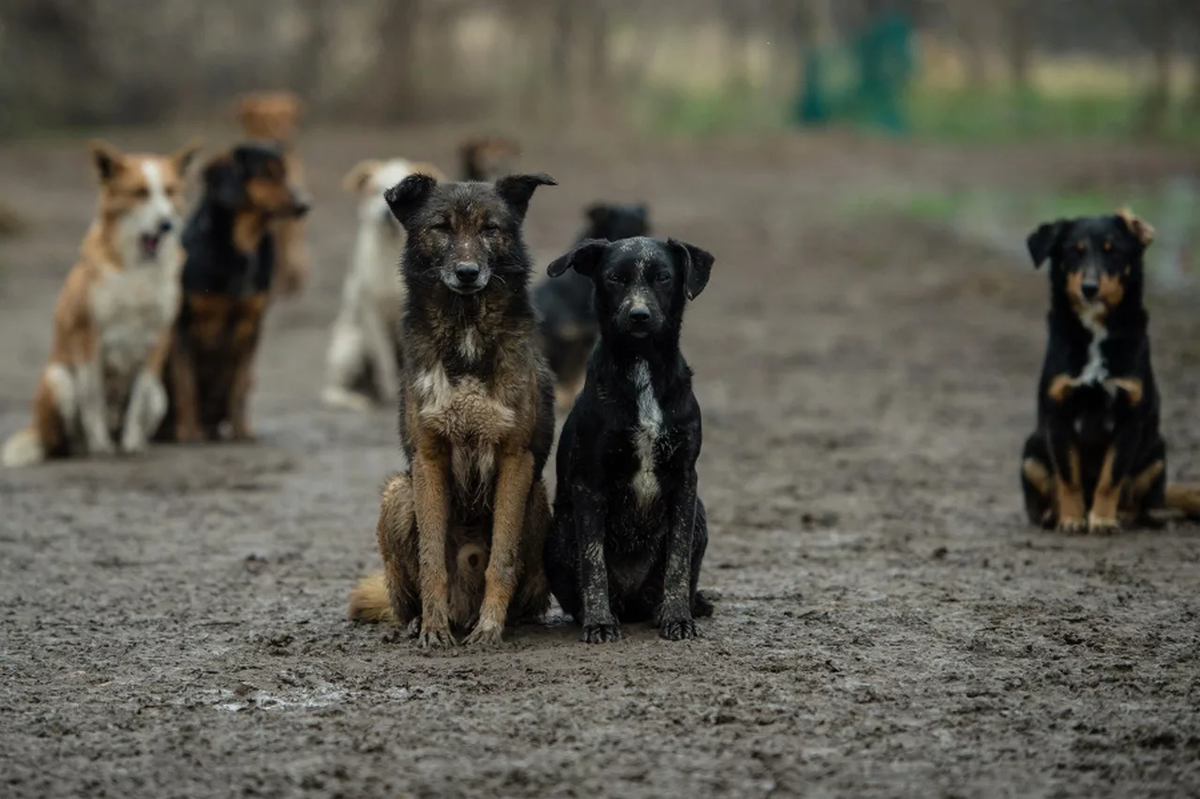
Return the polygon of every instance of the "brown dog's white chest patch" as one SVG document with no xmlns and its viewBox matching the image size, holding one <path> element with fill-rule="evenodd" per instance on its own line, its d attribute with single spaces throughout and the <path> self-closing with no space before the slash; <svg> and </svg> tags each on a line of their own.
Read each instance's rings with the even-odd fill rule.
<svg viewBox="0 0 1200 799">
<path fill-rule="evenodd" d="M 490 394 L 486 385 L 477 378 L 468 376 L 451 381 L 441 364 L 417 373 L 414 386 L 419 400 L 418 415 L 421 423 L 429 426 L 456 444 L 469 444 L 477 442 L 498 442 L 513 429 L 516 416 L 514 410 Z"/>
</svg>

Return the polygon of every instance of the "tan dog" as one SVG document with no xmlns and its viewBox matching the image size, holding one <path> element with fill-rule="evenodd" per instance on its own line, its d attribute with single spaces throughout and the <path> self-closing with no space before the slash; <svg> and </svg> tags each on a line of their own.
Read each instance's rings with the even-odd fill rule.
<svg viewBox="0 0 1200 799">
<path fill-rule="evenodd" d="M 57 299 L 54 314 L 54 337 L 50 359 L 42 374 L 34 402 L 34 423 L 6 442 L 1 459 L 5 466 L 23 466 L 54 457 L 111 453 L 118 447 L 126 454 L 143 450 L 166 411 L 168 401 L 160 376 L 180 298 L 180 275 L 184 258 L 180 243 L 181 215 L 186 172 L 201 145 L 192 142 L 174 155 L 124 154 L 108 143 L 96 142 L 89 146 L 101 182 L 97 217 L 83 240 L 78 264 L 71 270 Z"/>
<path fill-rule="evenodd" d="M 332 406 L 364 411 L 381 404 L 392 405 L 398 392 L 397 371 L 400 360 L 398 337 L 404 293 L 396 264 L 406 239 L 404 231 L 391 212 L 384 198 L 384 192 L 417 171 L 444 181 L 444 176 L 432 165 L 399 159 L 362 161 L 349 171 L 343 182 L 344 188 L 359 197 L 359 225 L 349 269 L 344 281 L 341 307 L 332 328 L 327 360 L 327 382 L 322 394 L 323 402 Z"/>
<path fill-rule="evenodd" d="M 247 137 L 274 142 L 282 151 L 289 179 L 294 186 L 303 191 L 304 185 L 303 167 L 297 151 L 297 127 L 304 110 L 304 104 L 294 93 L 283 91 L 263 91 L 244 94 L 237 101 L 237 119 Z M 273 293 L 287 295 L 298 293 L 306 284 L 311 267 L 311 256 L 304 238 L 304 223 L 301 218 L 277 220 L 273 225 L 277 245 Z"/>
</svg>

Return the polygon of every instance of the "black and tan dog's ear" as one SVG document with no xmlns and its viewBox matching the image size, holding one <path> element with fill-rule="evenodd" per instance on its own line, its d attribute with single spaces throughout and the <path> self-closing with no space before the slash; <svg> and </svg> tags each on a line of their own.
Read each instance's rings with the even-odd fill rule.
<svg viewBox="0 0 1200 799">
<path fill-rule="evenodd" d="M 342 183 L 343 189 L 349 193 L 361 193 L 383 163 L 380 159 L 368 159 L 358 162 L 344 177 Z"/>
<path fill-rule="evenodd" d="M 715 259 L 713 255 L 706 251 L 693 245 L 674 239 L 668 239 L 667 243 L 684 275 L 687 298 L 691 300 L 699 296 L 708 282 Z"/>
<path fill-rule="evenodd" d="M 393 215 L 403 226 L 407 227 L 416 213 L 423 207 L 429 195 L 439 182 L 432 176 L 420 173 L 415 173 L 409 175 L 397 184 L 384 192 L 384 198 Z"/>
<path fill-rule="evenodd" d="M 510 175 L 499 179 L 495 183 L 495 190 L 522 221 L 525 216 L 530 198 L 538 186 L 546 185 L 553 186 L 558 184 L 552 177 L 544 173 Z"/>
<path fill-rule="evenodd" d="M 109 181 L 118 170 L 123 159 L 123 155 L 117 147 L 103 140 L 93 140 L 88 143 L 88 149 L 100 179 L 102 183 Z"/>
<path fill-rule="evenodd" d="M 183 177 L 187 176 L 190 168 L 194 162 L 196 157 L 203 148 L 203 142 L 198 138 L 194 138 L 189 140 L 186 144 L 170 156 L 170 160 L 172 161 L 179 176 Z"/>
<path fill-rule="evenodd" d="M 1155 232 L 1152 226 L 1132 213 L 1129 208 L 1122 208 L 1117 213 L 1117 218 L 1145 249 L 1154 241 Z"/>
<path fill-rule="evenodd" d="M 1061 243 L 1061 238 L 1066 222 L 1062 219 L 1051 222 L 1043 223 L 1027 237 L 1027 248 L 1036 269 L 1040 267 L 1048 257 L 1052 256 Z"/>
<path fill-rule="evenodd" d="M 609 241 L 602 239 L 585 239 L 579 243 L 570 251 L 551 262 L 547 268 L 547 274 L 552 278 L 559 277 L 569 269 L 573 269 L 578 273 L 589 278 L 593 275 L 609 245 Z"/>
<path fill-rule="evenodd" d="M 205 193 L 215 202 L 229 209 L 236 209 L 245 204 L 247 198 L 245 192 L 245 172 L 234 153 L 225 153 L 211 160 L 204 168 L 203 177 Z"/>
</svg>

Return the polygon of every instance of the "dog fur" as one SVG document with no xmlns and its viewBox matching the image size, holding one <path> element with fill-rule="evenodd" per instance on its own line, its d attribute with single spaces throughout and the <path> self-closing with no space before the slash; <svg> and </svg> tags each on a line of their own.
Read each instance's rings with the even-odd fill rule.
<svg viewBox="0 0 1200 799">
<path fill-rule="evenodd" d="M 222 425 L 227 422 L 234 441 L 253 438 L 247 415 L 247 401 L 252 383 L 253 364 L 270 295 L 274 264 L 273 221 L 302 216 L 307 210 L 307 198 L 289 181 L 285 161 L 276 147 L 249 142 L 211 160 L 204 169 L 204 193 L 183 235 L 187 257 L 182 276 L 183 300 L 175 327 L 167 368 L 170 403 L 158 439 L 191 442 L 220 440 Z"/>
<path fill-rule="evenodd" d="M 341 307 L 332 328 L 331 341 L 327 356 L 327 381 L 321 397 L 327 405 L 365 411 L 382 403 L 394 403 L 398 390 L 397 372 L 400 358 L 398 338 L 404 293 L 397 266 L 398 256 L 404 247 L 405 234 L 384 199 L 383 192 L 416 171 L 444 181 L 444 176 L 432 165 L 398 159 L 362 161 L 349 171 L 343 182 L 343 188 L 359 197 L 359 225 L 350 265 L 343 287 Z"/>
<path fill-rule="evenodd" d="M 598 335 L 598 326 L 592 299 L 592 280 L 572 270 L 557 278 L 544 280 L 533 290 L 533 302 L 539 317 L 539 331 L 546 356 L 556 382 L 556 406 L 560 412 L 567 412 L 582 388 L 589 356 Z M 577 238 L 576 243 L 588 239 L 617 240 L 650 235 L 648 209 L 644 204 L 622 205 L 595 203 L 585 210 L 587 223 L 582 235 Z"/>
<path fill-rule="evenodd" d="M 303 101 L 291 91 L 258 91 L 241 95 L 236 102 L 236 117 L 246 138 L 272 142 L 280 148 L 286 163 L 289 179 L 294 186 L 303 191 L 305 184 L 303 166 L 298 150 L 298 126 L 305 109 Z M 276 293 L 283 296 L 299 293 L 307 283 L 311 270 L 312 258 L 304 236 L 304 221 L 300 218 L 282 218 L 273 222 L 276 254 L 274 286 Z"/>
<path fill-rule="evenodd" d="M 366 578 L 352 593 L 349 611 L 351 619 L 399 621 L 427 648 L 454 643 L 453 631 L 471 629 L 467 643 L 499 643 L 506 623 L 545 612 L 549 601 L 541 555 L 551 515 L 541 474 L 552 444 L 554 428 L 552 379 L 535 341 L 535 316 L 527 294 L 532 265 L 520 231 L 530 197 L 539 185 L 555 185 L 549 175 L 509 175 L 493 183 L 439 183 L 432 177 L 415 173 L 384 194 L 387 203 L 408 234 L 401 266 L 406 288 L 399 410 L 401 443 L 409 465 L 407 473 L 391 477 L 384 491 L 376 533 L 385 573 Z"/>
<path fill-rule="evenodd" d="M 592 644 L 620 639 L 620 623 L 655 619 L 662 638 L 678 640 L 696 637 L 695 617 L 711 614 L 712 606 L 696 590 L 707 539 L 706 512 L 698 496 L 696 464 L 702 443 L 701 411 L 692 389 L 692 373 L 679 347 L 684 308 L 706 286 L 714 259 L 709 253 L 684 242 L 639 237 L 616 242 L 586 240 L 547 267 L 553 279 L 570 269 L 592 280 L 601 335 L 589 361 L 586 382 L 564 425 L 557 454 L 557 488 L 554 523 L 546 544 L 545 565 L 550 586 L 562 609 L 582 624 L 582 639 Z"/>
<path fill-rule="evenodd" d="M 1110 216 L 1061 219 L 1040 225 L 1026 240 L 1035 268 L 1050 260 L 1051 309 L 1048 318 L 1049 337 L 1037 398 L 1037 428 L 1026 442 L 1022 457 L 1021 481 L 1028 518 L 1034 524 L 1063 531 L 1112 532 L 1125 524 L 1154 523 L 1152 512 L 1170 507 L 1190 513 L 1200 506 L 1200 490 L 1166 486 L 1166 444 L 1160 434 L 1160 399 L 1151 363 L 1147 313 L 1143 305 L 1143 254 L 1154 238 L 1153 228 L 1127 211 Z"/>
<path fill-rule="evenodd" d="M 510 139 L 499 137 L 481 136 L 464 141 L 459 148 L 462 179 L 466 181 L 490 182 L 511 172 L 513 163 L 520 153 L 518 145 Z"/>
<path fill-rule="evenodd" d="M 183 255 L 180 242 L 184 188 L 189 167 L 201 145 L 194 141 L 173 155 L 125 154 L 105 142 L 92 142 L 89 150 L 100 180 L 98 213 L 82 243 L 79 261 L 69 273 L 56 301 L 52 350 L 35 395 L 32 425 L 9 439 L 1 455 L 4 466 L 25 466 L 53 457 L 138 452 L 145 448 L 168 405 L 160 375 L 179 301 Z"/>
</svg>

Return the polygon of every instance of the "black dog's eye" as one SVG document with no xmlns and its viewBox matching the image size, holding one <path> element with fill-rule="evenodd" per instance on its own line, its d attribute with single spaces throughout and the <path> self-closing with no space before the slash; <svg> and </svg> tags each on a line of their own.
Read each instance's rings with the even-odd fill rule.
<svg viewBox="0 0 1200 799">
<path fill-rule="evenodd" d="M 655 280 L 659 283 L 664 284 L 670 282 L 671 278 L 671 273 L 668 271 L 662 271 L 656 274 Z"/>
<path fill-rule="evenodd" d="M 444 220 L 432 224 L 429 229 L 443 233 L 452 233 L 452 227 L 448 221 Z"/>
<path fill-rule="evenodd" d="M 500 230 L 500 225 L 493 221 L 487 221 L 482 227 L 482 232 L 488 234 L 498 233 Z"/>
<path fill-rule="evenodd" d="M 624 281 L 620 275 L 616 273 L 610 273 L 605 276 L 605 282 L 616 285 L 622 285 Z"/>
</svg>

